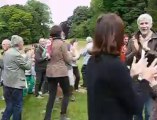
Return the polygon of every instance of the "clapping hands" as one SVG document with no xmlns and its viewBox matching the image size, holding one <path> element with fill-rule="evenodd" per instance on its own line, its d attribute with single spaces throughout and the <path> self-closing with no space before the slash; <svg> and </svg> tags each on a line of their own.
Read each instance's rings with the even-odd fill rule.
<svg viewBox="0 0 157 120">
<path fill-rule="evenodd" d="M 147 59 L 146 57 L 145 59 L 145 51 L 143 51 L 141 57 L 141 58 L 136 64 L 136 57 L 133 58 L 133 62 L 132 63 L 130 73 L 132 77 L 138 75 L 142 73 L 142 70 L 146 68 L 148 64 Z"/>
<path fill-rule="evenodd" d="M 156 76 L 157 76 L 157 64 L 156 66 L 157 62 L 157 59 L 155 59 L 150 66 L 143 69 L 141 75 L 143 79 L 145 79 L 150 82 L 150 83 L 154 81 Z"/>
<path fill-rule="evenodd" d="M 141 34 L 139 37 L 141 45 L 142 45 L 142 47 L 145 51 L 149 51 L 150 49 L 147 44 L 147 41 L 146 43 L 144 39 Z"/>
<path fill-rule="evenodd" d="M 147 65 L 148 65 L 147 58 L 144 57 L 144 54 L 146 53 L 142 53 L 142 56 L 140 60 L 136 63 L 136 58 L 135 56 L 132 64 L 131 71 L 130 70 L 131 76 L 141 75 L 140 76 L 144 79 L 145 79 L 150 82 L 150 83 L 154 81 L 156 76 L 157 76 L 157 64 L 156 66 L 157 62 L 157 60 L 156 58 L 148 68 Z"/>
</svg>

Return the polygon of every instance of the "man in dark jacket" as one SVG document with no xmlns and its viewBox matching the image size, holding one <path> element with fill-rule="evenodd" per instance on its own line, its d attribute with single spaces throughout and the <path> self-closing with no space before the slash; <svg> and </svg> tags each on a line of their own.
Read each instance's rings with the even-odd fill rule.
<svg viewBox="0 0 157 120">
<path fill-rule="evenodd" d="M 47 63 L 46 50 L 45 45 L 46 47 L 46 42 L 44 38 L 41 38 L 39 41 L 39 47 L 36 49 L 35 54 L 35 63 L 36 79 L 35 92 L 35 96 L 37 97 L 41 97 L 42 92 L 43 93 L 46 93 L 48 88 L 47 87 L 46 72 Z M 41 91 L 43 85 L 43 89 L 41 93 Z"/>
<path fill-rule="evenodd" d="M 127 55 L 126 56 L 126 61 L 128 66 L 130 66 L 132 62 L 134 55 L 135 57 L 136 55 L 137 61 L 141 58 L 141 54 L 144 53 L 145 53 L 145 57 L 149 58 L 148 59 L 148 66 L 150 65 L 155 58 L 157 58 L 157 34 L 153 31 L 151 30 L 152 26 L 152 17 L 148 14 L 143 14 L 138 17 L 137 22 L 139 30 L 132 38 L 129 42 L 128 47 Z M 149 97 L 146 102 L 145 105 L 145 120 L 149 120 L 150 113 L 152 109 L 152 101 L 151 97 Z M 143 120 L 142 114 L 142 110 L 141 113 L 141 114 L 135 117 L 135 120 Z M 150 90 L 150 95 L 153 94 Z M 139 77 L 136 79 L 138 80 L 141 78 Z"/>
</svg>

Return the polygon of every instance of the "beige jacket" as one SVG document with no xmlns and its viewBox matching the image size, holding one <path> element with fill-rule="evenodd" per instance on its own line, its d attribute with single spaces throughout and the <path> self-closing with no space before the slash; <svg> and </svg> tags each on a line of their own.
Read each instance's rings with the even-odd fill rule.
<svg viewBox="0 0 157 120">
<path fill-rule="evenodd" d="M 68 56 L 67 44 L 61 40 L 59 39 L 57 39 L 53 41 L 52 47 L 52 51 L 50 55 L 51 58 L 50 59 L 47 65 L 46 74 L 47 77 L 63 77 L 68 76 L 68 71 L 67 64 L 70 64 L 71 60 L 69 54 Z"/>
</svg>

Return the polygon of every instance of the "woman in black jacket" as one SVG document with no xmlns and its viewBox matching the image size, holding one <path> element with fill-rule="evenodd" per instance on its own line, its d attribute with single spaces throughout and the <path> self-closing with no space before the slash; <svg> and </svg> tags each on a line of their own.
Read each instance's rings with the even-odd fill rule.
<svg viewBox="0 0 157 120">
<path fill-rule="evenodd" d="M 143 78 L 141 81 L 140 87 L 136 88 L 133 86 L 131 77 L 129 71 L 126 66 L 121 62 L 119 58 L 120 50 L 123 40 L 124 30 L 124 26 L 123 22 L 121 18 L 115 14 L 106 14 L 99 18 L 98 18 L 95 31 L 95 37 L 93 43 L 93 49 L 91 52 L 92 55 L 87 65 L 87 80 L 88 108 L 88 114 L 89 120 L 132 120 L 133 114 L 137 114 L 141 111 L 143 104 L 144 94 L 147 94 L 148 89 L 143 89 L 146 91 L 142 91 L 141 87 L 145 87 L 149 89 L 149 81 L 151 81 L 154 76 L 156 72 L 154 67 L 154 63 L 150 68 L 146 68 L 147 63 L 143 57 L 136 65 L 135 59 L 132 66 L 131 75 L 133 76 L 137 75 L 141 73 Z M 139 67 L 142 63 L 143 67 L 139 68 Z M 137 93 L 138 90 L 138 95 Z"/>
</svg>

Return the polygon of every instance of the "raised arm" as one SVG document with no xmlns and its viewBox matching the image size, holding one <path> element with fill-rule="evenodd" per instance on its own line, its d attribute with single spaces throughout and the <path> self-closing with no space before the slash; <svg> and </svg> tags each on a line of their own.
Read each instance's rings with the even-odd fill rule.
<svg viewBox="0 0 157 120">
<path fill-rule="evenodd" d="M 127 65 L 129 65 L 130 66 L 132 62 L 134 56 L 136 55 L 136 51 L 133 47 L 133 43 L 132 39 L 130 39 L 127 47 L 126 60 Z"/>
<path fill-rule="evenodd" d="M 15 61 L 18 67 L 19 66 L 21 69 L 26 70 L 30 70 L 31 68 L 31 63 L 32 63 L 30 59 L 28 58 L 26 59 L 20 55 L 18 55 L 15 57 Z"/>
</svg>

